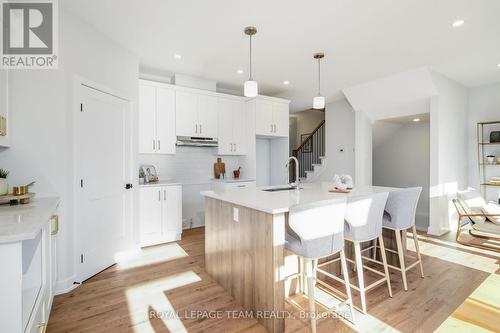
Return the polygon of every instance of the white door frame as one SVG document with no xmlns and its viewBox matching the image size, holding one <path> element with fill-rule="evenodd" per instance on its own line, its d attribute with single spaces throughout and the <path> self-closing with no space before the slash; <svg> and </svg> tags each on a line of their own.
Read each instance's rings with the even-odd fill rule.
<svg viewBox="0 0 500 333">
<path fill-rule="evenodd" d="M 73 81 L 73 100 L 71 128 L 72 134 L 72 171 L 73 175 L 72 180 L 72 194 L 73 198 L 72 202 L 73 216 L 73 245 L 74 281 L 82 282 L 81 273 L 79 269 L 79 253 L 80 245 L 78 231 L 78 222 L 79 224 L 78 211 L 78 193 L 77 193 L 80 180 L 77 167 L 78 156 L 77 155 L 77 119 L 76 115 L 80 110 L 80 102 L 82 98 L 80 90 L 82 86 L 116 97 L 126 102 L 128 110 L 128 120 L 127 118 L 128 127 L 127 131 L 130 135 L 126 138 L 129 142 L 127 143 L 129 148 L 128 157 L 129 169 L 128 182 L 136 186 L 128 192 L 127 201 L 130 203 L 128 208 L 125 212 L 129 217 L 123 222 L 128 224 L 125 228 L 125 236 L 126 242 L 130 244 L 130 248 L 134 246 L 135 233 L 134 223 L 135 205 L 137 182 L 134 177 L 134 157 L 133 140 L 134 136 L 133 111 L 133 103 L 130 97 L 118 91 L 79 76 L 75 75 Z"/>
</svg>

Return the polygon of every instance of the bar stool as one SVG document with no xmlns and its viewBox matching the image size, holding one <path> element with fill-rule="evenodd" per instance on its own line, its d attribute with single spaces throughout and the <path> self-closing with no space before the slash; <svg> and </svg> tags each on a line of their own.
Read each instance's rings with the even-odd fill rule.
<svg viewBox="0 0 500 333">
<path fill-rule="evenodd" d="M 420 268 L 421 277 L 424 277 L 423 267 L 419 248 L 415 223 L 415 218 L 417 206 L 422 187 L 414 187 L 400 190 L 389 193 L 383 220 L 383 228 L 392 230 L 395 232 L 397 247 L 397 251 L 386 249 L 389 252 L 397 254 L 399 258 L 400 267 L 389 265 L 390 268 L 400 271 L 402 275 L 404 290 L 408 291 L 406 272 L 418 264 Z M 413 236 L 417 257 L 417 261 L 406 267 L 402 241 L 402 233 L 409 229 L 412 229 Z"/>
<path fill-rule="evenodd" d="M 354 260 L 348 258 L 347 261 L 353 263 L 357 272 L 358 282 L 358 286 L 352 285 L 352 288 L 359 291 L 361 300 L 361 309 L 364 314 L 367 314 L 366 297 L 366 292 L 378 286 L 385 281 L 387 285 L 389 296 L 392 297 L 392 293 L 382 234 L 382 220 L 385 206 L 387 201 L 388 193 L 378 193 L 369 195 L 352 198 L 348 198 L 345 220 L 344 236 L 346 240 L 353 243 L 355 253 Z M 377 238 L 379 239 L 381 250 L 382 263 L 362 255 L 362 252 L 369 250 L 371 247 L 361 250 L 361 243 L 372 241 Z M 366 269 L 382 277 L 368 286 L 365 286 L 363 269 Z M 379 264 L 383 264 L 384 273 L 381 272 L 371 267 L 363 265 L 363 259 Z"/>
<path fill-rule="evenodd" d="M 309 309 L 311 316 L 311 331 L 315 333 L 316 329 L 315 298 L 314 293 L 315 282 L 323 282 L 316 279 L 317 268 L 319 259 L 340 253 L 340 259 L 346 288 L 347 302 L 350 307 L 350 314 L 354 324 L 354 314 L 350 286 L 344 249 L 344 218 L 346 206 L 346 199 L 339 199 L 335 202 L 320 202 L 309 204 L 292 206 L 289 211 L 288 222 L 289 229 L 286 234 L 286 249 L 294 253 L 303 261 L 305 260 L 305 277 L 307 280 L 307 295 L 309 299 Z M 304 276 L 304 269 L 297 274 L 292 275 L 286 278 L 299 276 L 303 286 Z"/>
</svg>

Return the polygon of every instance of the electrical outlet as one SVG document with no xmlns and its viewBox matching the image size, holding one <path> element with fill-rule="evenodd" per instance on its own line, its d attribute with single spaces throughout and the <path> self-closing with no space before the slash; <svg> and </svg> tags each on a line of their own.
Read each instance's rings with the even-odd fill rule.
<svg viewBox="0 0 500 333">
<path fill-rule="evenodd" d="M 239 209 L 235 207 L 233 209 L 233 219 L 235 222 L 239 222 Z"/>
</svg>

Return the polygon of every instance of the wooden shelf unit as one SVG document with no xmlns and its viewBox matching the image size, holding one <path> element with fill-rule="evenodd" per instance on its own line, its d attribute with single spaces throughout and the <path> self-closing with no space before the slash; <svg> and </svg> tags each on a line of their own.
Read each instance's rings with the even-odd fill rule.
<svg viewBox="0 0 500 333">
<path fill-rule="evenodd" d="M 500 121 L 489 121 L 487 122 L 481 122 L 477 123 L 477 134 L 478 156 L 477 162 L 478 166 L 479 174 L 479 182 L 483 196 L 486 200 L 487 193 L 486 192 L 486 188 L 491 187 L 499 187 L 500 184 L 492 183 L 488 182 L 490 177 L 486 178 L 486 168 L 496 166 L 500 166 L 500 164 L 493 163 L 491 164 L 485 162 L 486 156 L 490 153 L 491 149 L 486 147 L 496 146 L 500 146 L 500 142 L 485 142 L 485 137 L 484 135 L 492 130 L 491 126 L 495 126 L 500 129 Z M 500 176 L 500 171 L 499 174 L 494 176 Z M 491 173 L 492 168 L 489 168 Z"/>
</svg>

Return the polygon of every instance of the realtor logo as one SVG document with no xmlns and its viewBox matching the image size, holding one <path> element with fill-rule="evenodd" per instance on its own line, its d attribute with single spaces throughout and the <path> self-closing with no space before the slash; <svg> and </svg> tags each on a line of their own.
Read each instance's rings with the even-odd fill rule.
<svg viewBox="0 0 500 333">
<path fill-rule="evenodd" d="M 57 3 L 55 0 L 37 1 L 24 1 L 2 0 L 2 51 L 1 68 L 16 69 L 48 69 L 57 68 Z"/>
</svg>

